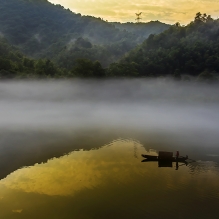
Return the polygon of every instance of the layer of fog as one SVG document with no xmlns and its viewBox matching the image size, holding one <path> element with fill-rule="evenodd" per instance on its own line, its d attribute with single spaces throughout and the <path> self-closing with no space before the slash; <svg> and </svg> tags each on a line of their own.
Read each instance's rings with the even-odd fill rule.
<svg viewBox="0 0 219 219">
<path fill-rule="evenodd" d="M 196 148 L 202 146 L 208 148 L 218 148 L 219 138 L 219 89 L 218 85 L 212 85 L 176 82 L 162 79 L 156 80 L 127 80 L 96 80 L 50 81 L 28 81 L 0 82 L 0 127 L 1 133 L 0 148 L 7 145 L 16 144 L 27 144 L 35 142 L 36 144 L 74 138 L 80 135 L 84 138 L 93 138 L 98 139 L 103 135 L 126 138 L 134 138 L 143 142 L 152 142 L 157 144 L 174 145 L 181 147 L 191 146 Z M 215 153 L 209 150 L 208 154 Z"/>
</svg>

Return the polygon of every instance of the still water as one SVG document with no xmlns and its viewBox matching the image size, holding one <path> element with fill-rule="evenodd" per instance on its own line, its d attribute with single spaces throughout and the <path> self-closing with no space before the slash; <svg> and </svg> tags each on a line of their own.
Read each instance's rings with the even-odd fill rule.
<svg viewBox="0 0 219 219">
<path fill-rule="evenodd" d="M 211 161 L 190 161 L 187 165 L 180 163 L 177 171 L 175 162 L 172 167 L 158 167 L 158 162 L 142 162 L 141 154 L 155 155 L 156 151 L 147 146 L 146 148 L 140 143 L 136 141 L 128 139 L 119 139 L 97 149 L 74 151 L 59 158 L 50 159 L 45 163 L 37 164 L 17 170 L 0 181 L 0 218 L 86 218 L 139 218 L 143 217 L 152 218 L 167 218 L 171 217 L 178 218 L 217 218 L 219 211 L 218 207 L 219 201 L 219 168 L 218 163 Z"/>
<path fill-rule="evenodd" d="M 200 219 L 217 218 L 219 214 L 219 103 L 219 86 L 193 83 L 181 83 L 162 79 L 156 80 L 140 80 L 81 81 L 18 81 L 0 83 L 0 219 L 25 219 L 34 218 L 50 219 L 128 218 L 196 218 Z M 142 162 L 143 158 L 140 154 L 155 155 L 160 151 L 176 152 L 178 150 L 182 156 L 189 155 L 188 163 L 179 163 L 178 169 L 174 162 L 166 167 L 160 167 L 157 162 Z"/>
</svg>

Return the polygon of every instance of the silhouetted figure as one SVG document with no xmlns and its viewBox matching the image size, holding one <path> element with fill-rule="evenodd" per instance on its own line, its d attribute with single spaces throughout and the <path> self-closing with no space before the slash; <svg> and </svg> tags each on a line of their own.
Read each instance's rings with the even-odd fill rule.
<svg viewBox="0 0 219 219">
<path fill-rule="evenodd" d="M 176 154 L 176 159 L 178 159 L 179 155 L 179 151 L 177 151 Z"/>
</svg>

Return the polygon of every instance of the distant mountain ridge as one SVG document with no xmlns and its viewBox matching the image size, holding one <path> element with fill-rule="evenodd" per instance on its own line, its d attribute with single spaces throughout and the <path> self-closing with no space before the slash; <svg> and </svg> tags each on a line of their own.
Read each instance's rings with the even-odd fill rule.
<svg viewBox="0 0 219 219">
<path fill-rule="evenodd" d="M 98 59 L 102 64 L 106 66 L 117 60 L 147 38 L 151 33 L 156 34 L 168 29 L 170 25 L 165 24 L 158 22 L 152 22 L 139 24 L 129 23 L 125 24 L 115 23 L 111 23 L 104 21 L 100 18 L 96 18 L 89 16 L 82 16 L 71 11 L 60 5 L 55 5 L 45 0 L 0 0 L 0 34 L 6 38 L 11 44 L 17 46 L 24 54 L 34 58 L 49 58 L 54 60 L 61 66 L 66 66 L 71 69 L 77 58 L 88 58 L 92 60 Z M 86 47 L 84 42 L 81 46 L 74 44 L 81 38 L 91 46 Z M 107 56 L 103 56 L 107 52 Z M 72 60 L 70 64 L 69 60 Z"/>
<path fill-rule="evenodd" d="M 152 21 L 145 23 L 135 23 L 129 22 L 125 23 L 113 22 L 112 23 L 115 27 L 121 30 L 125 30 L 136 35 L 139 40 L 139 43 L 142 43 L 150 34 L 154 34 L 163 32 L 164 31 L 170 27 L 170 25 L 163 23 L 157 20 L 158 21 Z M 142 40 L 143 38 L 143 41 Z"/>
</svg>

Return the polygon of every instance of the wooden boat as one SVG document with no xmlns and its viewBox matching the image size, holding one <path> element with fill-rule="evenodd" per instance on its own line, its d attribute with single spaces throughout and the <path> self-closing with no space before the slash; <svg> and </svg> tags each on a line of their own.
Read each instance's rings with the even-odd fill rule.
<svg viewBox="0 0 219 219">
<path fill-rule="evenodd" d="M 158 163 L 158 167 L 173 167 L 173 162 L 176 162 L 176 170 L 178 170 L 179 166 L 184 165 L 188 166 L 187 165 L 190 159 L 190 163 L 191 162 L 195 162 L 192 160 L 190 158 L 189 160 L 187 154 L 184 158 L 184 156 L 174 157 L 172 152 L 168 152 L 160 151 L 158 154 L 158 156 L 148 155 L 142 154 L 142 157 L 145 158 L 142 162 L 156 162 Z M 178 163 L 184 163 L 180 165 Z M 179 154 L 178 151 L 177 154 Z"/>
<path fill-rule="evenodd" d="M 184 162 L 188 159 L 187 155 L 186 157 L 181 156 L 177 158 L 172 156 L 170 157 L 166 157 L 166 158 L 158 156 L 146 155 L 142 154 L 142 157 L 146 159 L 142 162 L 153 161 L 164 161 L 179 162 Z"/>
</svg>

